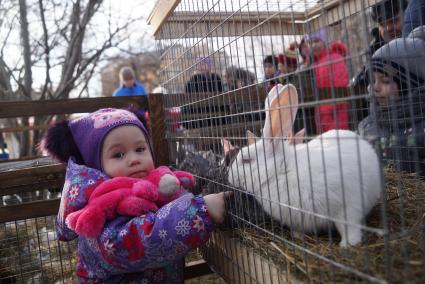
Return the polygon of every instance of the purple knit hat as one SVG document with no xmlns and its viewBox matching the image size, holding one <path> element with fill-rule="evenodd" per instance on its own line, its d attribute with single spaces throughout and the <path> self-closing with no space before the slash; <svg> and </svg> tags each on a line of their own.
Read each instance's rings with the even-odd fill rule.
<svg viewBox="0 0 425 284">
<path fill-rule="evenodd" d="M 148 144 L 150 151 L 153 157 L 153 153 L 148 133 L 146 129 L 139 119 L 132 113 L 123 109 L 105 108 L 84 116 L 75 120 L 70 121 L 68 124 L 75 142 L 84 160 L 86 166 L 103 171 L 101 164 L 101 152 L 104 138 L 114 128 L 125 125 L 133 125 L 140 128 Z"/>
<path fill-rule="evenodd" d="M 328 42 L 328 40 L 327 29 L 323 27 L 316 31 L 306 36 L 306 40 L 310 41 L 315 39 L 319 39 L 325 43 L 326 45 Z"/>
</svg>

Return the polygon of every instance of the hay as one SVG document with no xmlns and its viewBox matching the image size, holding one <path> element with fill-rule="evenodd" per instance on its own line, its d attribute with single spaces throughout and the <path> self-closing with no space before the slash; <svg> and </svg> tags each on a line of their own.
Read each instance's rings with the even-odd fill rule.
<svg viewBox="0 0 425 284">
<path fill-rule="evenodd" d="M 342 249 L 338 246 L 339 236 L 335 232 L 316 235 L 303 235 L 302 239 L 294 237 L 287 228 L 276 228 L 276 221 L 272 234 L 260 233 L 258 229 L 245 228 L 228 232 L 231 236 L 237 238 L 246 245 L 267 258 L 282 269 L 284 273 L 302 281 L 320 282 L 324 283 L 333 282 L 358 282 L 366 280 L 380 282 L 388 280 L 396 283 L 409 281 L 420 282 L 425 280 L 425 181 L 416 178 L 414 174 L 401 174 L 389 168 L 385 170 L 386 186 L 386 201 L 385 206 L 379 205 L 374 208 L 367 218 L 367 226 L 375 228 L 383 228 L 382 208 L 385 208 L 389 234 L 382 236 L 375 233 L 365 232 L 364 244 L 346 249 Z M 335 262 L 337 266 L 317 257 L 318 255 Z M 351 271 L 343 269 L 339 264 Z M 374 278 L 366 279 L 369 275 Z M 272 230 L 266 226 L 265 230 Z"/>
</svg>

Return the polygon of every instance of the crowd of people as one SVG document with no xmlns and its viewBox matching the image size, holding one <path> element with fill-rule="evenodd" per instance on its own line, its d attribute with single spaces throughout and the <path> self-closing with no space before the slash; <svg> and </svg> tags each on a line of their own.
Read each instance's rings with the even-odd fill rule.
<svg viewBox="0 0 425 284">
<path fill-rule="evenodd" d="M 412 161 L 421 161 L 418 171 L 425 173 L 424 122 L 422 98 L 425 76 L 422 69 L 425 64 L 423 26 L 425 15 L 425 0 L 384 0 L 369 8 L 370 19 L 377 25 L 369 32 L 372 39 L 366 50 L 368 61 L 359 72 L 350 78 L 348 63 L 349 51 L 346 45 L 340 40 L 331 41 L 328 29 L 324 27 L 305 35 L 299 42 L 292 42 L 282 53 L 266 55 L 262 62 L 264 77 L 261 85 L 266 92 L 278 84 L 292 83 L 301 94 L 299 103 L 312 100 L 317 102 L 314 107 L 304 107 L 297 115 L 294 125 L 295 133 L 304 128 L 306 136 L 313 136 L 334 129 L 354 129 L 374 144 L 379 144 L 383 157 L 409 161 L 398 164 L 403 169 L 414 171 Z M 185 93 L 216 92 L 231 91 L 256 84 L 257 78 L 255 74 L 243 68 L 232 66 L 225 69 L 223 78 L 213 71 L 214 60 L 208 56 L 197 59 L 195 73 L 185 84 Z M 135 73 L 131 67 L 123 67 L 119 74 L 121 83 L 112 96 L 124 96 L 128 95 L 145 96 L 147 92 L 142 83 L 138 82 Z M 369 99 L 359 98 L 361 108 L 348 100 L 334 100 L 340 93 L 336 89 L 346 89 L 350 95 L 363 94 L 370 94 Z M 350 119 L 354 109 L 357 113 L 355 127 Z M 161 93 L 167 92 L 161 87 Z"/>
<path fill-rule="evenodd" d="M 340 40 L 331 41 L 326 26 L 304 36 L 299 43 L 294 41 L 281 54 L 265 56 L 262 63 L 264 75 L 262 85 L 266 92 L 278 84 L 294 84 L 301 95 L 301 102 L 311 100 L 317 102 L 314 108 L 305 108 L 297 114 L 294 132 L 304 128 L 308 136 L 320 134 L 332 129 L 353 129 L 353 121 L 349 119 L 355 109 L 357 123 L 354 127 L 359 134 L 379 148 L 385 160 L 397 161 L 398 170 L 415 171 L 425 176 L 425 123 L 423 98 L 425 85 L 425 38 L 424 34 L 425 0 L 384 0 L 371 7 L 369 11 L 370 19 L 377 25 L 370 31 L 372 40 L 366 50 L 367 62 L 359 72 L 350 78 L 348 66 L 349 51 L 346 45 Z M 211 61 L 200 59 L 201 64 L 197 64 L 199 72 L 190 79 L 186 86 L 186 93 L 201 92 L 228 91 L 255 84 L 255 75 L 244 69 L 233 67 L 226 69 L 224 83 L 219 76 L 211 71 Z M 347 99 L 334 100 L 340 93 L 352 96 L 369 94 L 368 99 L 357 98 L 362 108 Z M 337 92 L 338 89 L 346 89 L 346 92 Z"/>
</svg>

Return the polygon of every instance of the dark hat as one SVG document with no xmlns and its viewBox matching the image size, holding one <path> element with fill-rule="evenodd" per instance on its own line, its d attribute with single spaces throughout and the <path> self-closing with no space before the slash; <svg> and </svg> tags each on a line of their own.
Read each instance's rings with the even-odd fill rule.
<svg viewBox="0 0 425 284">
<path fill-rule="evenodd" d="M 371 17 L 374 22 L 381 23 L 392 19 L 397 17 L 400 13 L 406 9 L 408 2 L 405 0 L 384 0 L 371 7 Z"/>
<path fill-rule="evenodd" d="M 263 61 L 263 64 L 269 63 L 275 66 L 276 68 L 278 65 L 278 58 L 273 55 L 269 55 L 265 57 Z"/>
<path fill-rule="evenodd" d="M 297 52 L 293 49 L 287 49 L 284 54 L 279 54 L 278 57 L 278 63 L 285 64 L 289 67 L 292 68 L 297 68 L 298 60 L 298 56 Z"/>
</svg>

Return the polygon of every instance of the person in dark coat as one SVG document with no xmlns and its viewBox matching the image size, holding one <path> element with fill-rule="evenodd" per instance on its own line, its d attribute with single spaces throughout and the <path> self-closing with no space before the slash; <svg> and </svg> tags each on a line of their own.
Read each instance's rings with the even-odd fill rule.
<svg viewBox="0 0 425 284">
<path fill-rule="evenodd" d="M 264 87 L 267 92 L 273 88 L 278 82 L 279 71 L 278 70 L 278 59 L 276 56 L 272 55 L 268 55 L 264 58 L 263 62 L 264 76 Z"/>
<path fill-rule="evenodd" d="M 200 59 L 196 66 L 196 71 L 195 73 L 186 84 L 185 89 L 186 93 L 195 93 L 216 92 L 223 92 L 223 87 L 221 77 L 215 73 L 211 72 L 211 68 L 212 64 L 211 58 L 205 57 Z"/>
<path fill-rule="evenodd" d="M 372 39 L 366 51 L 368 58 L 374 54 L 377 50 L 390 41 L 401 36 L 402 35 L 403 17 L 403 13 L 407 5 L 407 0 L 384 0 L 371 7 L 370 12 L 370 18 L 378 25 L 371 30 L 371 35 Z M 363 66 L 362 70 L 353 77 L 351 84 L 356 94 L 362 94 L 366 93 L 366 89 L 368 84 L 368 80 L 366 70 L 367 66 Z M 355 102 L 356 106 L 354 107 L 358 110 L 356 114 L 358 121 L 362 120 L 367 114 L 367 103 L 364 99 L 360 99 Z"/>
<path fill-rule="evenodd" d="M 425 0 L 410 0 L 408 4 L 404 14 L 403 25 L 403 30 L 402 35 L 405 36 L 410 35 L 411 31 L 420 26 L 421 26 L 425 25 Z"/>
<path fill-rule="evenodd" d="M 397 171 L 417 172 L 420 176 L 425 177 L 425 119 L 424 115 L 425 107 L 425 48 L 424 33 L 419 33 L 414 30 L 408 38 L 401 38 L 393 40 L 376 51 L 373 55 L 367 71 L 372 80 L 369 85 L 369 90 L 371 94 L 370 115 L 363 119 L 358 126 L 359 134 L 370 142 L 382 155 L 383 163 L 393 163 Z M 424 31 L 425 27 L 419 27 Z"/>
</svg>

